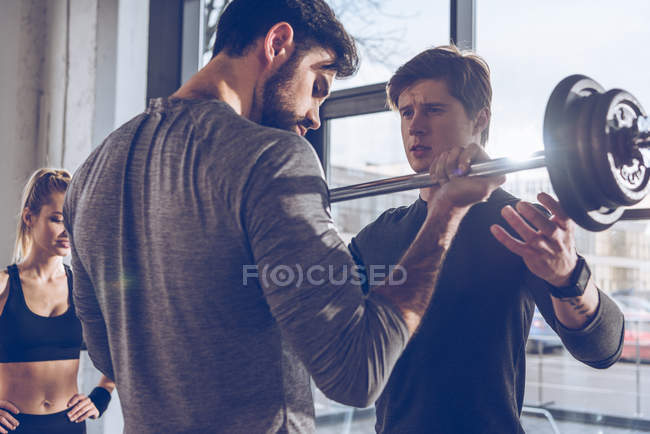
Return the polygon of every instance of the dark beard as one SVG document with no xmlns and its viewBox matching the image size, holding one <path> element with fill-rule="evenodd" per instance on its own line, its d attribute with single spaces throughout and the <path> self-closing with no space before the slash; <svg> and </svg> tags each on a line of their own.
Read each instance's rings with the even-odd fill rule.
<svg viewBox="0 0 650 434">
<path fill-rule="evenodd" d="M 267 126 L 295 132 L 296 125 L 300 124 L 306 127 L 311 123 L 308 119 L 299 117 L 294 111 L 293 105 L 290 100 L 290 96 L 287 92 L 289 85 L 294 78 L 298 64 L 303 57 L 296 52 L 294 52 L 291 58 L 283 65 L 278 70 L 275 74 L 268 79 L 264 86 L 263 92 L 262 109 L 260 124 Z"/>
</svg>

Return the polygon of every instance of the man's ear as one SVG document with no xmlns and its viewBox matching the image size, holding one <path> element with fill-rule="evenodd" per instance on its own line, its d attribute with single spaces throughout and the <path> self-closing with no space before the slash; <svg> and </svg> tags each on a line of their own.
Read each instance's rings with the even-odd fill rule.
<svg viewBox="0 0 650 434">
<path fill-rule="evenodd" d="M 294 39 L 294 32 L 292 26 L 286 22 L 279 22 L 274 25 L 267 33 L 264 39 L 264 64 L 267 66 L 277 65 L 278 66 L 288 60 L 295 48 Z"/>
<path fill-rule="evenodd" d="M 491 114 L 489 108 L 485 107 L 480 110 L 475 117 L 474 122 L 473 134 L 481 135 L 482 132 L 488 127 L 490 119 Z"/>
</svg>

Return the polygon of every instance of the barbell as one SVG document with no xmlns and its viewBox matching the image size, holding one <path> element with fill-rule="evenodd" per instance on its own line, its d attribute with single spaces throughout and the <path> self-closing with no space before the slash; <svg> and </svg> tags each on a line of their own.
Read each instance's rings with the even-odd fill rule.
<svg viewBox="0 0 650 434">
<path fill-rule="evenodd" d="M 518 161 L 507 158 L 500 158 L 472 164 L 467 176 L 503 175 L 508 173 L 542 167 L 546 167 L 553 187 L 563 208 L 578 225 L 590 231 L 601 231 L 608 228 L 621 218 L 625 208 L 638 203 L 648 194 L 650 183 L 650 119 L 637 99 L 629 93 L 620 89 L 606 90 L 595 81 L 583 75 L 571 75 L 560 82 L 553 90 L 546 106 L 543 128 L 544 151 L 537 152 L 527 159 Z M 337 188 L 330 190 L 330 202 L 336 202 L 432 186 L 436 184 L 426 172 L 378 180 Z"/>
</svg>

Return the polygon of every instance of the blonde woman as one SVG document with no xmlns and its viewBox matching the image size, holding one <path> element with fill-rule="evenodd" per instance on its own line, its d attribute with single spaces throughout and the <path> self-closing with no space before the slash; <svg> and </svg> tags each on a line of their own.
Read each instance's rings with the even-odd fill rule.
<svg viewBox="0 0 650 434">
<path fill-rule="evenodd" d="M 82 336 L 81 325 L 75 314 L 72 299 L 72 277 L 70 269 L 61 261 L 71 250 L 64 227 L 62 210 L 65 192 L 70 181 L 70 174 L 65 170 L 39 169 L 32 175 L 23 193 L 21 218 L 18 227 L 14 253 L 14 264 L 0 271 L 0 433 L 86 433 L 85 419 L 99 417 L 108 405 L 115 383 L 103 376 L 98 386 L 87 396 L 79 393 L 77 383 Z"/>
</svg>

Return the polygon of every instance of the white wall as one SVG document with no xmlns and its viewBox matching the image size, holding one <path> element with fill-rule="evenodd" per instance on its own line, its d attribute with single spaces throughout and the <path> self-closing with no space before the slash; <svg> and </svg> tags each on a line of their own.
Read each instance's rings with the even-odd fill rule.
<svg viewBox="0 0 650 434">
<path fill-rule="evenodd" d="M 3 1 L 0 16 L 0 83 L 0 205 L 0 245 L 4 246 L 0 251 L 1 264 L 8 264 L 11 258 L 21 190 L 27 176 L 39 163 L 38 140 L 39 124 L 47 122 L 39 118 L 37 109 L 40 101 L 41 91 L 38 79 L 42 68 L 42 57 L 32 48 L 44 43 L 44 25 L 45 17 L 38 7 L 39 1 L 19 0 Z"/>
<path fill-rule="evenodd" d="M 33 171 L 42 166 L 64 167 L 73 171 L 84 161 L 89 152 L 115 128 L 145 108 L 146 86 L 149 0 L 2 0 L 0 18 L 0 156 L 0 241 L 0 264 L 9 264 L 22 186 Z"/>
</svg>

